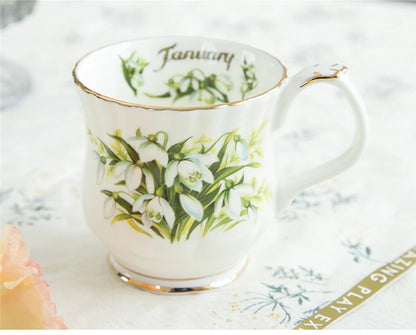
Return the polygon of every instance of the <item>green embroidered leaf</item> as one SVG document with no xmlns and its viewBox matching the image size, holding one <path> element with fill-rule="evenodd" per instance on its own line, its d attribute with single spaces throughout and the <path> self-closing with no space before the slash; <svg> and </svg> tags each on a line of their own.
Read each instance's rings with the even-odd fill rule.
<svg viewBox="0 0 416 335">
<path fill-rule="evenodd" d="M 133 147 L 122 138 L 118 136 L 109 134 L 107 135 L 109 136 L 121 143 L 127 152 L 130 158 L 132 159 L 133 163 L 136 163 L 138 160 L 139 162 L 139 156 L 137 152 L 135 151 Z"/>
</svg>

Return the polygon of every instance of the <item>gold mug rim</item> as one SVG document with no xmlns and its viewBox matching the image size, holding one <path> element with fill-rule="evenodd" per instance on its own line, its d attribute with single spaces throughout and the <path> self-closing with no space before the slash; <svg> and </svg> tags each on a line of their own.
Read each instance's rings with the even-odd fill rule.
<svg viewBox="0 0 416 335">
<path fill-rule="evenodd" d="M 176 36 L 161 36 L 149 37 L 138 39 L 132 39 L 111 43 L 95 49 L 87 53 L 76 62 L 72 72 L 74 83 L 78 86 L 85 92 L 91 94 L 104 101 L 113 102 L 126 107 L 137 107 L 150 110 L 162 110 L 185 111 L 199 110 L 214 109 L 227 106 L 239 105 L 248 101 L 259 98 L 266 95 L 281 86 L 288 77 L 287 74 L 287 69 L 283 63 L 277 58 L 264 50 L 241 43 L 227 40 L 207 37 L 193 36 L 185 36 L 180 35 Z M 149 105 L 130 102 L 110 97 L 106 95 L 99 93 L 83 84 L 77 75 L 77 69 L 79 64 L 90 55 L 96 52 L 113 46 L 131 42 L 142 41 L 150 41 L 160 39 L 169 39 L 167 38 L 188 39 L 206 39 L 212 41 L 231 43 L 240 47 L 252 49 L 269 57 L 280 65 L 283 71 L 281 78 L 274 86 L 254 96 L 230 102 L 212 105 L 191 106 L 187 107 L 183 106 L 167 106 Z"/>
</svg>

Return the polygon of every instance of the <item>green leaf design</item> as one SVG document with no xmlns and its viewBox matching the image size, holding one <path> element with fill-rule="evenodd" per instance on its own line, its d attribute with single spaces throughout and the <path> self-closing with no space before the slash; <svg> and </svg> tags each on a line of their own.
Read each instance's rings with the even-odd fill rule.
<svg viewBox="0 0 416 335">
<path fill-rule="evenodd" d="M 142 76 L 144 69 L 150 64 L 147 60 L 141 56 L 135 57 L 135 52 L 132 52 L 130 56 L 126 60 L 120 56 L 119 57 L 121 61 L 121 66 L 123 75 L 126 82 L 131 89 L 136 96 L 138 92 L 137 88 L 143 85 L 143 80 Z"/>
<path fill-rule="evenodd" d="M 132 206 L 128 201 L 124 199 L 119 196 L 116 199 L 115 197 L 115 202 L 123 208 L 129 213 L 132 213 Z"/>
<path fill-rule="evenodd" d="M 166 84 L 171 90 L 160 94 L 145 93 L 145 95 L 151 98 L 169 98 L 173 97 L 173 103 L 183 98 L 188 96 L 190 100 L 195 98 L 210 105 L 216 103 L 217 101 L 226 103 L 229 102 L 228 95 L 227 93 L 232 90 L 233 84 L 228 76 L 221 74 L 218 75 L 213 73 L 209 75 L 205 75 L 203 71 L 197 67 L 189 71 L 185 74 L 176 74 L 169 78 Z"/>
<path fill-rule="evenodd" d="M 131 227 L 138 232 L 146 235 L 152 238 L 153 236 L 145 231 L 135 224 L 133 220 L 131 219 L 127 219 L 126 221 L 129 225 Z"/>
<path fill-rule="evenodd" d="M 133 163 L 136 163 L 138 160 L 139 162 L 139 156 L 137 152 L 135 151 L 133 147 L 122 138 L 118 136 L 109 134 L 107 135 L 109 136 L 121 143 L 127 152 L 130 158 L 132 159 Z"/>
<path fill-rule="evenodd" d="M 163 220 L 158 223 L 155 223 L 152 227 L 152 228 L 156 228 L 163 236 L 163 237 L 170 238 L 170 228 L 167 223 Z"/>
<path fill-rule="evenodd" d="M 137 89 L 132 85 L 131 80 L 131 75 L 132 75 L 129 70 L 126 64 L 127 63 L 120 55 L 121 63 L 123 75 L 126 81 L 126 82 L 133 91 L 135 96 L 136 94 L 137 96 Z"/>
<path fill-rule="evenodd" d="M 203 236 L 205 236 L 210 229 L 214 222 L 215 222 L 216 218 L 213 214 L 214 214 L 214 210 L 215 204 L 213 203 L 211 203 L 207 209 L 205 211 L 205 215 L 207 218 L 207 220 L 204 227 Z M 189 236 L 188 237 L 189 239 Z"/>
<path fill-rule="evenodd" d="M 131 218 L 132 217 L 128 214 L 124 213 L 116 215 L 114 218 L 113 218 L 111 223 L 113 224 L 118 221 L 123 221 Z"/>
<path fill-rule="evenodd" d="M 152 225 L 151 230 L 155 233 L 160 237 L 163 239 L 165 239 L 165 237 L 154 225 L 153 227 Z"/>
<path fill-rule="evenodd" d="M 214 183 L 218 183 L 219 181 L 223 180 L 228 177 L 235 174 L 237 172 L 247 167 L 251 167 L 256 168 L 260 167 L 260 163 L 250 163 L 245 165 L 235 166 L 226 167 L 220 170 L 216 173 L 214 175 Z"/>
<path fill-rule="evenodd" d="M 108 190 L 101 190 L 100 192 L 110 197 L 113 197 L 113 192 Z"/>
<path fill-rule="evenodd" d="M 250 141 L 241 137 L 237 129 L 223 134 L 216 139 L 212 139 L 204 134 L 195 138 L 189 137 L 173 144 L 167 150 L 168 134 L 161 130 L 151 134 L 144 134 L 138 127 L 133 135 L 157 139 L 160 134 L 164 135 L 163 147 L 167 154 L 168 160 L 162 165 L 155 160 L 141 163 L 139 154 L 122 136 L 120 131 L 116 130 L 113 135 L 107 134 L 112 142 L 106 143 L 97 138 L 90 132 L 91 143 L 96 147 L 96 152 L 101 149 L 103 159 L 99 162 L 107 172 L 106 188 L 100 191 L 107 197 L 103 207 L 114 199 L 115 209 L 120 212 L 111 218 L 111 224 L 121 224 L 126 223 L 137 232 L 148 236 L 165 239 L 173 243 L 188 239 L 197 232 L 203 237 L 214 230 L 229 231 L 249 218 L 248 208 L 258 210 L 263 202 L 269 198 L 271 193 L 268 184 L 253 177 L 249 185 L 245 180 L 246 168 L 259 168 L 260 163 L 249 159 L 247 164 L 231 165 L 237 141 Z M 239 195 L 242 207 L 239 213 L 235 208 L 231 213 L 229 205 L 232 190 L 242 189 L 242 187 L 251 187 L 256 191 L 242 194 L 233 193 L 234 201 Z M 129 175 L 129 182 L 140 186 L 127 188 L 125 170 L 133 165 L 143 172 L 135 177 Z M 259 148 L 261 142 L 260 129 L 253 131 L 252 139 Z M 167 175 L 170 182 L 164 181 Z M 165 218 L 170 218 L 168 224 Z"/>
<path fill-rule="evenodd" d="M 105 150 L 111 158 L 112 158 L 117 161 L 120 161 L 120 158 L 105 144 L 100 138 L 99 140 L 105 149 Z"/>
<path fill-rule="evenodd" d="M 170 154 L 179 153 L 180 153 L 182 149 L 185 145 L 187 141 L 191 139 L 193 137 L 188 137 L 188 138 L 178 143 L 173 145 L 169 148 L 167 152 Z"/>
<path fill-rule="evenodd" d="M 147 93 L 143 93 L 147 96 L 151 98 L 167 98 L 171 97 L 171 94 L 168 90 L 168 92 L 158 95 L 154 95 Z"/>
<path fill-rule="evenodd" d="M 246 95 L 256 87 L 257 87 L 258 81 L 256 74 L 256 69 L 253 63 L 248 63 L 245 57 L 243 63 L 241 66 L 243 73 L 243 80 L 240 86 L 240 91 L 242 95 L 242 99 L 245 99 Z"/>
</svg>

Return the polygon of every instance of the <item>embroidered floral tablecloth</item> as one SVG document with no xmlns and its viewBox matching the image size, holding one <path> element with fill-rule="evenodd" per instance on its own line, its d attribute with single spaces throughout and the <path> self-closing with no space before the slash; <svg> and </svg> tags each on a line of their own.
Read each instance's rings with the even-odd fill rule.
<svg viewBox="0 0 416 335">
<path fill-rule="evenodd" d="M 373 278 L 392 277 L 413 262 L 411 252 L 391 266 L 386 265 L 413 248 L 416 242 L 415 206 L 416 166 L 415 65 L 416 40 L 410 35 L 415 29 L 416 6 L 412 3 L 276 2 L 56 2 L 38 1 L 35 11 L 22 21 L 1 31 L 2 47 L 1 56 L 23 66 L 31 77 L 31 89 L 21 101 L 1 110 L 2 142 L 1 223 L 18 226 L 29 246 L 32 258 L 44 268 L 43 277 L 52 287 L 51 296 L 69 328 L 234 329 L 292 329 L 326 306 L 339 302 L 333 309 L 340 314 L 354 300 L 366 300 L 367 287 L 352 290 L 362 279 L 381 267 L 386 267 Z M 108 269 L 105 250 L 83 221 L 81 205 L 81 180 L 86 134 L 81 105 L 72 82 L 71 71 L 76 60 L 88 51 L 115 41 L 165 34 L 189 34 L 222 38 L 250 44 L 274 54 L 284 62 L 292 75 L 305 66 L 330 61 L 348 65 L 352 79 L 363 96 L 368 108 L 370 129 L 368 145 L 359 163 L 342 175 L 303 191 L 278 218 L 269 218 L 275 222 L 251 251 L 248 267 L 238 279 L 223 288 L 202 294 L 175 296 L 155 295 L 124 284 Z M 277 134 L 275 148 L 281 158 L 276 167 L 276 173 L 281 174 L 315 165 L 347 147 L 352 136 L 353 126 L 342 96 L 330 87 L 319 86 L 306 91 L 293 107 L 284 129 Z M 356 309 L 329 326 L 333 329 L 382 328 L 416 328 L 416 270 L 412 268 Z M 322 315 L 315 323 L 326 321 Z"/>
</svg>

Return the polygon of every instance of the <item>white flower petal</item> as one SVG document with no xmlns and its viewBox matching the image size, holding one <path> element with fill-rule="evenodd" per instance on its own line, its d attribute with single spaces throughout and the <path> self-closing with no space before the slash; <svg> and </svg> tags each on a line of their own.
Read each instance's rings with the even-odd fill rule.
<svg viewBox="0 0 416 335">
<path fill-rule="evenodd" d="M 97 166 L 96 184 L 98 185 L 101 184 L 104 178 L 105 172 L 105 164 L 104 164 L 100 161 L 98 161 Z"/>
<path fill-rule="evenodd" d="M 127 161 L 120 161 L 114 165 L 113 173 L 115 177 L 120 177 L 125 171 L 130 164 L 131 166 L 131 162 Z"/>
<path fill-rule="evenodd" d="M 199 89 L 199 82 L 196 80 L 194 79 L 190 82 L 192 83 L 192 87 L 194 91 L 198 91 Z"/>
<path fill-rule="evenodd" d="M 106 219 L 110 218 L 114 215 L 116 208 L 116 203 L 113 197 L 107 197 L 107 198 L 104 202 L 104 212 L 103 210 L 104 216 Z"/>
<path fill-rule="evenodd" d="M 174 211 L 167 201 L 163 198 L 159 198 L 163 209 L 163 214 L 165 218 L 165 219 L 169 226 L 172 226 L 175 221 L 175 215 Z"/>
<path fill-rule="evenodd" d="M 155 143 L 148 141 L 149 142 L 142 143 L 139 147 L 138 151 L 140 158 L 141 162 L 148 162 L 154 160 L 158 161 L 162 166 L 166 167 L 166 166 L 168 162 L 168 155 L 166 151 L 159 145 Z"/>
<path fill-rule="evenodd" d="M 247 213 L 248 221 L 251 223 L 256 223 L 257 219 L 257 210 L 255 206 L 251 205 L 251 206 L 247 208 Z"/>
<path fill-rule="evenodd" d="M 129 191 L 132 192 L 137 188 L 140 186 L 142 177 L 142 171 L 140 167 L 135 165 L 131 165 L 127 167 L 125 174 L 125 179 L 126 185 Z"/>
<path fill-rule="evenodd" d="M 149 229 L 152 227 L 153 223 L 153 221 L 148 217 L 147 213 L 144 213 L 141 218 L 142 221 L 145 227 Z"/>
<path fill-rule="evenodd" d="M 194 162 L 187 160 L 183 160 L 179 162 L 177 167 L 178 173 L 181 176 L 186 179 L 190 176 L 194 175 L 197 172 L 199 172 L 198 166 Z"/>
<path fill-rule="evenodd" d="M 216 98 L 215 94 L 213 92 L 206 90 L 208 89 L 204 89 L 200 91 L 200 96 L 203 101 L 208 104 L 213 104 L 215 102 Z"/>
<path fill-rule="evenodd" d="M 214 214 L 217 218 L 223 206 L 224 198 L 224 191 L 223 191 L 215 202 L 214 209 Z"/>
<path fill-rule="evenodd" d="M 194 70 L 192 72 L 193 77 L 199 79 L 201 81 L 203 81 L 205 79 L 203 73 L 200 72 L 202 71 Z"/>
<path fill-rule="evenodd" d="M 178 83 L 180 84 L 179 88 L 181 92 L 186 92 L 188 88 L 189 84 L 189 78 L 185 79 L 183 79 Z"/>
<path fill-rule="evenodd" d="M 146 206 L 145 201 L 148 200 L 149 200 L 155 197 L 153 194 L 144 194 L 135 200 L 133 204 L 132 209 L 134 212 L 138 212 L 143 213 L 145 210 Z"/>
<path fill-rule="evenodd" d="M 202 164 L 206 166 L 209 166 L 215 162 L 219 161 L 218 160 L 218 158 L 216 154 L 211 153 L 207 153 L 205 154 L 191 154 L 185 157 L 185 159 L 188 159 L 198 164 Z"/>
<path fill-rule="evenodd" d="M 169 187 L 173 185 L 174 180 L 178 173 L 178 161 L 174 160 L 170 162 L 169 162 L 166 168 L 165 175 L 165 182 L 167 187 Z"/>
<path fill-rule="evenodd" d="M 201 204 L 197 199 L 190 195 L 186 194 L 181 194 L 180 197 L 180 202 L 182 207 L 185 211 L 188 214 L 196 220 L 201 221 L 203 217 L 203 208 Z"/>
<path fill-rule="evenodd" d="M 249 149 L 247 144 L 244 140 L 240 140 L 236 145 L 236 151 L 238 156 L 244 161 L 248 159 Z"/>
<path fill-rule="evenodd" d="M 157 196 L 156 196 L 151 200 L 149 201 L 146 207 L 146 212 L 148 212 L 152 211 L 156 214 L 158 213 L 162 215 L 163 215 L 163 208 L 160 201 L 161 198 Z M 159 219 L 158 221 L 160 221 Z"/>
<path fill-rule="evenodd" d="M 192 190 L 199 192 L 202 190 L 202 182 L 201 180 L 196 178 L 196 174 L 201 172 L 200 171 L 198 167 L 195 163 L 188 160 L 183 160 L 178 163 L 178 172 L 181 182 L 185 185 Z"/>
<path fill-rule="evenodd" d="M 214 183 L 214 177 L 212 173 L 206 166 L 202 165 L 199 166 L 199 167 L 201 175 L 202 177 L 200 178 L 210 184 Z"/>
<path fill-rule="evenodd" d="M 154 193 L 155 189 L 153 176 L 149 170 L 145 168 L 143 168 L 142 171 L 145 176 L 145 180 L 146 186 L 148 193 Z"/>
<path fill-rule="evenodd" d="M 201 192 L 202 188 L 202 181 L 199 179 L 195 179 L 195 181 L 193 182 L 189 181 L 189 179 L 182 178 L 180 175 L 180 179 L 182 183 L 190 189 L 199 192 Z"/>
<path fill-rule="evenodd" d="M 236 191 L 232 189 L 231 189 L 227 192 L 227 196 L 225 198 L 226 212 L 229 217 L 234 220 L 240 218 L 241 210 L 241 199 L 240 194 Z"/>
</svg>

